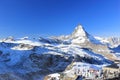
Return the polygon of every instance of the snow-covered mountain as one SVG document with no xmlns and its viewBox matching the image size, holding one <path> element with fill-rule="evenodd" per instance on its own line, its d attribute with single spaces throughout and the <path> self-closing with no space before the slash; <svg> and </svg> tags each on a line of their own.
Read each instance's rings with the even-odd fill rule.
<svg viewBox="0 0 120 80">
<path fill-rule="evenodd" d="M 67 68 L 70 65 L 75 62 L 78 62 L 83 64 L 92 65 L 97 65 L 100 67 L 114 63 L 114 59 L 115 61 L 117 58 L 116 54 L 119 54 L 119 50 L 118 49 L 114 47 L 110 47 L 109 45 L 119 45 L 119 40 L 114 40 L 112 44 L 109 39 L 98 38 L 100 37 L 94 37 L 85 31 L 85 29 L 80 25 L 78 25 L 75 29 L 72 34 L 64 36 L 54 37 L 46 38 L 40 37 L 37 39 L 30 39 L 27 37 L 16 39 L 12 38 L 14 37 L 9 37 L 5 39 L 1 39 L 0 42 L 0 80 L 43 80 L 45 76 L 53 73 L 64 72 Z"/>
<path fill-rule="evenodd" d="M 95 44 L 100 43 L 100 42 L 93 37 L 93 36 L 86 32 L 84 28 L 80 25 L 79 25 L 75 28 L 74 32 L 68 37 L 72 38 L 72 43 L 84 43 L 88 41 L 92 42 L 93 43 L 97 43 Z"/>
</svg>

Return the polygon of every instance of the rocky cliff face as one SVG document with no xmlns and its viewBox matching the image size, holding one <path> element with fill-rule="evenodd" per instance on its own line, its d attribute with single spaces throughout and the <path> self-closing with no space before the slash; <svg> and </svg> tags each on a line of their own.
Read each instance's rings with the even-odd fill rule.
<svg viewBox="0 0 120 80">
<path fill-rule="evenodd" d="M 115 47 L 119 45 L 120 45 L 120 38 L 118 37 L 109 37 L 111 38 L 107 38 L 107 39 L 111 45 L 111 46 Z"/>
</svg>

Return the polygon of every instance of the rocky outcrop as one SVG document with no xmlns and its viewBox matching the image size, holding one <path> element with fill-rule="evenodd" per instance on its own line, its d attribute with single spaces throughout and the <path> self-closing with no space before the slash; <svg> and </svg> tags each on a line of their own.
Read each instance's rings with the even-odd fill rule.
<svg viewBox="0 0 120 80">
<path fill-rule="evenodd" d="M 115 46 L 116 48 L 119 44 L 120 46 L 120 38 L 118 37 L 110 37 L 106 39 L 109 41 L 110 45 L 114 47 Z"/>
</svg>

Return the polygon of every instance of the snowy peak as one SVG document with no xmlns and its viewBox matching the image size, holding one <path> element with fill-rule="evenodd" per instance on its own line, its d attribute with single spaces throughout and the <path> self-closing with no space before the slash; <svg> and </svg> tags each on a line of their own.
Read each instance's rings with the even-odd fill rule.
<svg viewBox="0 0 120 80">
<path fill-rule="evenodd" d="M 89 35 L 82 26 L 83 25 L 78 25 L 70 36 L 71 40 L 72 38 L 71 42 L 75 44 L 85 43 L 85 42 L 89 40 Z"/>
<path fill-rule="evenodd" d="M 72 37 L 76 37 L 74 38 L 79 37 L 87 37 L 87 33 L 83 27 L 81 26 L 83 25 L 78 25 L 75 29 L 73 33 L 72 32 Z"/>
<path fill-rule="evenodd" d="M 88 43 L 88 42 L 96 44 L 101 44 L 101 42 L 95 38 L 93 38 L 95 37 L 86 32 L 86 30 L 81 26 L 83 25 L 78 25 L 73 32 L 69 37 L 70 40 L 71 38 L 71 42 L 77 44 L 82 44 L 80 43 L 84 44 L 82 43 Z"/>
</svg>

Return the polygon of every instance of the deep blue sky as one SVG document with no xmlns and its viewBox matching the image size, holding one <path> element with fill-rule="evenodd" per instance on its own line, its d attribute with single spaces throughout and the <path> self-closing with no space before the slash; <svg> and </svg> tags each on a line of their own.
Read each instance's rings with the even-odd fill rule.
<svg viewBox="0 0 120 80">
<path fill-rule="evenodd" d="M 87 31 L 88 32 L 93 35 L 100 36 L 120 36 L 120 0 L 0 0 L 0 37 L 4 37 L 11 36 L 11 35 L 16 37 L 31 36 L 43 36 L 69 34 L 72 32 L 77 24 L 82 24 Z"/>
</svg>

